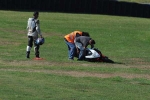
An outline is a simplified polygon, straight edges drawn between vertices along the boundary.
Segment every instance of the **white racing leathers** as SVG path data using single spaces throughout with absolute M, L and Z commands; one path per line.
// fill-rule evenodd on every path
M 27 28 L 28 32 L 28 36 L 33 36 L 35 38 L 39 37 L 37 36 L 39 35 L 37 34 L 42 35 L 40 29 L 40 24 L 39 20 L 33 18 L 29 18 L 28 21 Z
M 28 44 L 26 50 L 27 52 L 31 52 L 30 51 L 33 45 L 33 42 L 36 41 L 37 37 L 38 39 L 38 35 L 42 35 L 41 32 L 40 28 L 40 24 L 39 20 L 33 18 L 29 18 L 27 23 L 27 27 L 28 33 L 27 32 L 28 40 Z M 38 52 L 39 49 L 39 46 L 34 44 L 34 49 L 37 54 L 38 54 L 39 50 Z

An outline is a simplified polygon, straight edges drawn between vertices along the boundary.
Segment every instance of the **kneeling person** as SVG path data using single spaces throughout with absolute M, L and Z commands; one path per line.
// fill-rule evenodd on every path
M 81 37 L 77 37 L 74 42 L 75 42 L 75 45 L 77 49 L 77 51 L 79 54 L 78 60 L 84 60 L 85 55 L 85 51 L 88 45 L 91 45 L 91 49 L 92 47 L 93 49 L 95 42 L 92 38 L 85 36 L 79 36 Z M 78 49 L 80 49 L 80 53 L 79 50 Z

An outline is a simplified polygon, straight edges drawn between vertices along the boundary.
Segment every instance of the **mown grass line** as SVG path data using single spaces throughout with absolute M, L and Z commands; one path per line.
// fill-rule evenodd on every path
M 149 52 L 150 48 L 149 46 L 150 42 L 149 39 L 150 35 L 149 33 L 150 29 L 149 26 L 150 22 L 149 19 L 132 17 L 111 16 L 103 15 L 80 14 L 58 13 L 44 12 L 40 12 L 41 29 L 46 41 L 44 45 L 42 45 L 40 49 L 41 53 L 40 54 L 45 60 L 37 61 L 33 60 L 34 56 L 33 49 L 31 52 L 31 59 L 26 59 L 25 55 L 26 51 L 27 39 L 26 32 L 27 19 L 32 16 L 32 12 L 5 11 L 1 10 L 0 23 L 1 28 L 0 29 L 1 39 L 0 54 L 0 99 L 5 100 L 47 100 L 146 100 L 150 99 L 149 96 L 150 83 L 149 78 L 149 65 L 150 61 Z M 89 32 L 92 38 L 95 39 L 96 43 L 95 47 L 100 49 L 104 55 L 108 56 L 108 57 L 116 62 L 115 64 L 100 63 L 85 62 L 87 61 L 80 62 L 76 61 L 76 57 L 74 61 L 68 61 L 67 56 L 67 47 L 63 40 L 63 36 L 75 30 L 85 31 Z

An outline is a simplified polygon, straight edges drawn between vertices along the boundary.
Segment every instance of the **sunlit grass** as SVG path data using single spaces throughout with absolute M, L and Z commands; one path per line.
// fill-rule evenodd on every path
M 27 19 L 32 16 L 32 12 L 3 11 L 0 11 L 0 35 L 1 33 L 0 42 L 0 85 L 0 100 L 69 100 L 149 100 L 150 83 L 150 76 L 149 65 L 150 59 L 149 55 L 150 45 L 149 47 L 150 41 L 150 27 L 149 29 L 150 20 L 145 18 L 127 17 L 116 16 L 84 14 L 55 13 L 47 12 L 41 12 L 39 17 L 40 21 L 42 34 L 45 38 L 45 43 L 41 46 L 40 51 L 40 56 L 45 59 L 37 61 L 32 59 L 35 57 L 34 52 L 32 47 L 31 55 L 31 59 L 26 59 L 27 32 L 26 27 L 27 23 Z M 99 63 L 101 62 L 95 63 L 83 61 L 83 62 L 74 61 L 68 61 L 67 52 L 67 47 L 64 41 L 63 36 L 75 30 L 85 31 L 89 32 L 91 37 L 95 39 L 96 43 L 95 47 L 100 49 L 104 55 L 108 56 L 108 57 L 116 62 L 115 64 Z
M 150 0 L 117 0 L 120 1 L 130 2 L 137 3 L 150 3 Z

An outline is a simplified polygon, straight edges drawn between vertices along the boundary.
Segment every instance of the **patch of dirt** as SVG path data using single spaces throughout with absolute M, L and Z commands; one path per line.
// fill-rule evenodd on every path
M 126 63 L 128 64 L 120 63 L 111 64 L 105 63 L 93 63 L 87 62 L 89 63 L 83 62 L 78 62 L 74 61 L 68 62 L 56 62 L 48 61 L 44 60 L 40 61 L 29 60 L 21 61 L 14 60 L 14 61 L 7 62 L 0 60 L 0 64 L 4 66 L 15 66 L 12 68 L 6 68 L 4 67 L 0 69 L 0 71 L 18 71 L 22 72 L 43 73 L 49 74 L 64 75 L 75 77 L 93 77 L 102 78 L 119 77 L 117 76 L 130 79 L 135 78 L 141 78 L 150 79 L 150 74 L 145 74 L 127 73 L 123 72 L 123 73 L 118 72 L 112 73 L 103 73 L 93 72 L 77 71 L 73 71 L 55 70 L 47 70 L 41 69 L 42 66 L 50 66 L 48 67 L 55 66 L 62 66 L 68 67 L 72 66 L 83 67 L 98 67 L 117 68 L 136 68 L 142 71 L 144 69 L 145 71 L 145 69 L 149 70 L 150 68 L 150 64 L 147 62 L 144 63 L 146 64 L 140 63 Z M 132 62 L 142 60 L 140 59 L 132 59 Z M 31 69 L 32 66 L 37 66 L 37 68 L 37 69 Z M 25 69 L 22 67 L 26 67 Z M 40 66 L 40 69 L 38 69 L 39 68 Z
M 16 30 L 8 29 L 4 28 L 6 29 L 3 28 L 0 28 L 1 31 L 6 32 L 13 33 L 22 34 L 26 34 L 28 32 L 24 30 L 25 31 L 20 30 Z
M 93 73 L 89 72 L 75 71 L 69 71 L 55 70 L 42 70 L 28 69 L 6 69 L 2 68 L 4 69 L 0 69 L 0 71 L 15 71 L 13 72 L 17 71 L 22 72 L 37 73 L 43 73 L 50 74 L 65 75 L 75 77 L 91 77 L 104 78 L 119 77 L 117 76 L 124 78 L 130 79 L 137 78 L 141 78 L 150 79 L 150 75 L 148 74 L 136 74 L 122 73 Z

